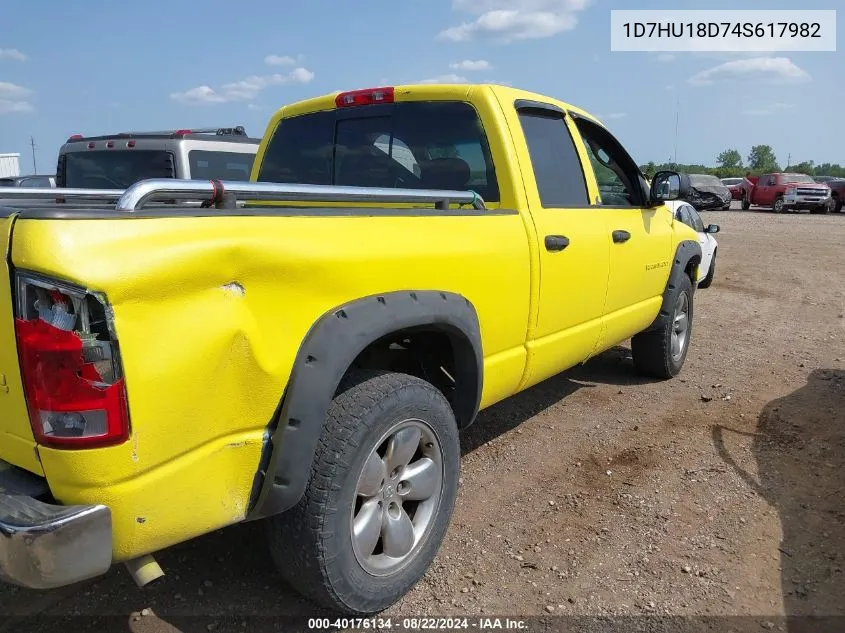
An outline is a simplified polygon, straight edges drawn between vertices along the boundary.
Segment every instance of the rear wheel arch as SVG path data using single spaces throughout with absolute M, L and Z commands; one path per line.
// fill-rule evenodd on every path
M 351 371 L 363 369 L 401 371 L 428 380 L 442 391 L 452 407 L 459 427 L 464 428 L 472 422 L 479 408 L 483 378 L 483 357 L 479 321 L 473 305 L 464 297 L 454 293 L 426 290 L 393 292 L 370 296 L 345 304 L 326 313 L 313 325 L 301 345 L 285 391 L 269 428 L 260 466 L 254 481 L 249 519 L 274 515 L 296 505 L 305 490 L 317 444 L 328 409 L 344 377 Z

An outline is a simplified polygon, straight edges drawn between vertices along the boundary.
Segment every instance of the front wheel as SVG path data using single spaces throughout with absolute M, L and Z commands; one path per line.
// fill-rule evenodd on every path
M 311 599 L 335 611 L 353 614 L 371 614 L 385 609 L 406 594 L 423 576 L 439 549 L 450 520 L 456 496 L 460 464 L 458 432 L 452 409 L 442 393 L 429 383 L 410 375 L 379 371 L 356 372 L 342 384 L 329 409 L 312 467 L 311 478 L 301 501 L 293 509 L 267 520 L 271 553 L 277 569 L 290 585 Z
M 774 213 L 782 213 L 784 210 L 784 201 L 782 197 L 778 197 L 773 201 L 772 209 Z
M 742 198 L 742 200 L 741 205 L 743 210 L 747 210 L 750 208 L 751 204 L 749 196 L 745 193 Z
M 689 346 L 692 331 L 693 309 L 693 287 L 690 279 L 685 273 L 675 287 L 671 288 L 670 305 L 670 314 L 666 315 L 663 323 L 658 329 L 637 334 L 632 339 L 632 354 L 635 367 L 640 374 L 652 377 L 666 379 L 676 376 L 683 366 Z
M 837 196 L 833 198 L 833 212 L 835 213 L 839 213 L 842 211 L 843 203 L 842 199 Z

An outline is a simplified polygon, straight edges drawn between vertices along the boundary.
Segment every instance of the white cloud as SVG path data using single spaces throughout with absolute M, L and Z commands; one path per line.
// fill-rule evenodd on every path
M 426 84 L 453 84 L 470 83 L 468 78 L 455 74 L 444 74 L 434 77 L 418 81 L 417 83 Z
M 493 69 L 493 66 L 487 60 L 465 60 L 453 63 L 449 65 L 449 68 L 454 70 L 471 71 L 484 71 Z
M 296 63 L 295 59 L 289 56 L 269 55 L 264 58 L 264 63 L 268 65 L 283 66 L 288 65 L 292 65 Z
M 190 105 L 212 104 L 236 101 L 250 101 L 268 87 L 294 83 L 308 83 L 315 77 L 314 73 L 306 68 L 298 67 L 286 74 L 258 75 L 250 76 L 242 80 L 225 84 L 218 90 L 206 85 L 202 85 L 183 92 L 177 92 L 170 95 L 173 100 Z
M 20 100 L 30 95 L 32 91 L 24 87 L 11 83 L 0 81 L 0 99 L 13 100 Z
M 32 105 L 26 101 L 15 101 L 3 99 L 0 99 L 0 115 L 12 113 L 24 113 L 33 111 Z
M 247 105 L 247 108 L 250 110 L 260 110 L 262 109 L 261 106 L 256 105 L 256 104 L 251 103 Z
M 31 112 L 34 109 L 27 99 L 33 92 L 29 89 L 12 83 L 4 82 L 0 82 L 0 114 Z
M 750 116 L 766 116 L 794 108 L 796 104 L 777 102 L 767 104 L 760 107 L 743 110 L 743 114 Z
M 0 59 L 6 59 L 23 62 L 28 60 L 28 56 L 23 53 L 17 49 L 13 48 L 5 49 L 0 48 Z
M 735 80 L 740 79 L 747 80 L 764 79 L 770 82 L 782 83 L 789 82 L 801 82 L 811 80 L 810 75 L 804 70 L 793 63 L 788 57 L 756 57 L 755 58 L 741 59 L 726 62 L 696 74 L 688 79 L 688 83 L 697 86 L 710 85 L 721 80 Z
M 577 13 L 584 10 L 593 0 L 453 0 L 453 9 L 476 15 L 475 19 L 445 29 L 438 34 L 437 38 L 457 42 L 469 41 L 479 37 L 487 37 L 504 42 L 519 40 L 545 38 L 573 29 L 577 24 Z

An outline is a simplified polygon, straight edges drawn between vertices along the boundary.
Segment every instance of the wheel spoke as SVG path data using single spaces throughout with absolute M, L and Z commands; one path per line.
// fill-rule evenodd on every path
M 399 431 L 392 436 L 389 441 L 385 456 L 388 472 L 392 472 L 396 468 L 406 467 L 418 449 L 421 437 L 421 431 L 415 427 L 408 427 Z
M 687 324 L 687 315 L 685 314 L 676 315 L 674 324 L 676 332 L 682 332 L 686 330 Z
M 383 529 L 384 513 L 382 507 L 377 499 L 371 499 L 363 504 L 353 522 L 353 536 L 358 550 L 362 555 L 367 556 L 372 555 Z
M 405 511 L 397 506 L 397 511 L 392 517 L 390 509 L 384 513 L 384 522 L 382 528 L 382 540 L 384 553 L 388 556 L 395 558 L 400 558 L 405 556 L 410 552 L 413 547 L 414 541 L 414 530 L 412 521 Z
M 384 462 L 377 452 L 373 451 L 364 466 L 364 468 L 358 483 L 357 494 L 366 497 L 373 497 L 379 493 L 387 474 L 386 466 Z
M 673 333 L 671 339 L 671 352 L 673 357 L 676 358 L 680 355 L 680 337 L 675 333 Z
M 422 501 L 429 498 L 438 492 L 441 485 L 442 474 L 441 469 L 435 462 L 428 458 L 422 458 L 406 467 L 403 471 L 400 484 L 405 482 L 408 487 L 407 492 L 400 493 L 403 499 Z

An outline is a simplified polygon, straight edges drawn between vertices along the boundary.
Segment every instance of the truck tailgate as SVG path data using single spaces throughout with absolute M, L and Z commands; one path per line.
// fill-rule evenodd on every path
M 3 255 L 0 267 L 0 459 L 37 474 L 44 475 L 35 450 L 36 446 L 29 420 L 20 374 L 14 324 L 14 312 L 9 263 L 9 257 L 12 229 L 15 215 L 7 217 L 0 216 L 0 247 Z

